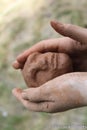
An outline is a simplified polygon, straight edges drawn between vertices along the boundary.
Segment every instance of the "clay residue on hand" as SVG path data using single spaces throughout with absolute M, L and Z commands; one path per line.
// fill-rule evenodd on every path
M 53 94 L 53 97 L 55 97 L 55 101 L 56 103 L 54 109 L 55 107 L 55 112 L 60 112 L 75 108 L 85 106 L 85 103 L 84 98 L 82 94 L 78 89 L 74 89 L 72 86 L 68 85 L 69 86 L 65 86 L 62 88 L 57 89 L 59 88 L 55 89 L 54 88 L 53 86 L 52 89 L 53 90 L 51 90 Z
M 38 87 L 48 81 L 56 77 L 69 72 L 72 72 L 73 68 L 72 70 L 72 63 L 68 55 L 62 53 L 58 53 L 50 52 L 44 53 L 34 52 L 36 53 L 32 53 L 31 56 L 30 54 L 26 62 L 22 71 L 23 76 L 26 83 L 28 87 Z

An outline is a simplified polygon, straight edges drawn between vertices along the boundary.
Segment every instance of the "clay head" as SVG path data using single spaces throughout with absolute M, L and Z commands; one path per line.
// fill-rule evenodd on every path
M 28 87 L 38 87 L 48 81 L 51 80 L 56 77 L 69 72 L 72 72 L 72 63 L 68 55 L 67 55 L 63 53 L 58 53 L 50 52 L 44 53 L 34 52 L 36 53 L 32 53 L 31 56 L 30 54 L 26 62 L 22 71 L 23 76 L 26 83 Z

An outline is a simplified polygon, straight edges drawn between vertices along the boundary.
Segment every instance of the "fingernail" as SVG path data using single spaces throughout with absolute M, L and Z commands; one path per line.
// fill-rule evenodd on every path
M 60 22 L 56 21 L 51 21 L 51 24 L 55 29 L 59 29 L 57 28 L 62 29 L 64 26 L 64 24 Z
M 20 88 L 16 88 L 16 91 L 20 93 L 22 93 L 22 89 Z
M 57 32 L 62 33 L 64 30 L 64 24 L 60 22 L 54 21 L 52 21 L 51 24 L 52 26 Z
M 16 95 L 17 95 L 17 94 L 22 92 L 22 89 L 18 88 L 14 88 L 12 91 L 13 94 Z
M 51 21 L 55 24 L 61 26 L 63 26 L 63 23 L 60 22 L 55 20 L 56 21 Z

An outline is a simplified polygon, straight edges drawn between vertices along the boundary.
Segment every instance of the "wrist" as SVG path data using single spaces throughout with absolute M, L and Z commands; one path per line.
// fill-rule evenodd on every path
M 76 96 L 76 102 L 80 103 L 77 105 L 80 106 L 87 106 L 87 73 L 86 72 L 82 72 L 80 73 L 76 73 L 74 74 L 72 79 L 70 79 L 69 83 L 73 90 L 75 90 L 76 93 L 77 94 L 72 96 Z

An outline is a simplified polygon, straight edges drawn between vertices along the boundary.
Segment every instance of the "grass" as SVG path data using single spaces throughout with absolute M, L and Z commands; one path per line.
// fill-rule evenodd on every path
M 19 127 L 20 129 L 20 126 L 24 121 L 26 118 L 24 116 L 20 116 L 14 115 L 15 116 L 10 116 L 3 118 L 5 117 L 0 117 L 1 130 L 18 130 Z M 21 130 L 23 130 L 22 128 Z M 4 123 L 3 124 L 3 122 L 4 122 Z

